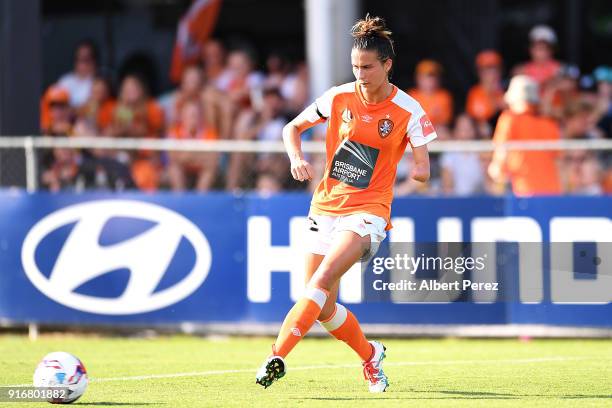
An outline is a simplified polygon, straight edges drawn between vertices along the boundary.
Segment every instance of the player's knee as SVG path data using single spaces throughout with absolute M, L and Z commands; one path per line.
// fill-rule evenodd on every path
M 324 289 L 330 291 L 333 287 L 335 283 L 336 283 L 330 270 L 326 268 L 321 268 L 314 274 L 310 281 L 313 286 Z
M 310 283 L 317 287 L 324 289 L 328 291 L 331 291 L 339 281 L 340 277 L 345 271 L 342 270 L 343 266 L 338 260 L 329 260 L 325 259 L 319 266 L 311 278 Z
M 320 321 L 328 320 L 333 314 L 335 310 L 335 302 L 330 302 L 329 299 L 328 300 L 325 304 L 320 313 L 318 319 Z

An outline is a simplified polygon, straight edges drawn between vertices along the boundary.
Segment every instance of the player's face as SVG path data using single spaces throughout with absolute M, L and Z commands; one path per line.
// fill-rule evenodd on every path
M 391 66 L 391 60 L 387 60 L 383 63 L 378 58 L 377 52 L 373 50 L 365 50 L 353 48 L 351 54 L 351 60 L 353 73 L 359 85 L 367 89 L 375 90 L 384 84 L 388 77 L 388 71 Z

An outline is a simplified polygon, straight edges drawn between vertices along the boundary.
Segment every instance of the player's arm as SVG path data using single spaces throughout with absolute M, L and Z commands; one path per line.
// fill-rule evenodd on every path
M 412 149 L 413 155 L 414 165 L 411 171 L 411 179 L 421 182 L 425 182 L 429 180 L 430 176 L 430 165 L 427 144 L 438 137 L 431 122 L 420 106 L 418 106 L 418 110 L 413 114 L 408 124 L 407 135 L 409 138 L 409 143 Z
M 301 134 L 308 129 L 320 123 L 324 122 L 326 118 L 322 115 L 317 107 L 316 103 L 313 103 L 283 128 L 283 140 L 291 165 L 291 173 L 294 179 L 301 181 L 312 180 L 314 173 L 312 165 L 305 160 L 303 154 L 301 147 Z
M 421 182 L 425 182 L 429 180 L 430 176 L 430 168 L 429 155 L 428 150 L 426 145 L 422 145 L 417 147 L 412 147 L 414 162 L 414 166 L 411 172 L 411 178 L 417 181 Z

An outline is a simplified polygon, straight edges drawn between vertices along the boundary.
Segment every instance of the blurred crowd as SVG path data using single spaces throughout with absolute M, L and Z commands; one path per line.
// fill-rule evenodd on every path
M 182 67 L 176 89 L 157 98 L 152 97 L 146 80 L 137 73 L 127 73 L 115 84 L 99 74 L 98 53 L 95 44 L 84 40 L 75 50 L 73 69 L 48 88 L 41 99 L 41 132 L 50 136 L 96 136 L 206 140 L 282 140 L 282 127 L 310 102 L 308 74 L 305 62 L 290 61 L 281 53 L 271 53 L 265 58 L 264 69 L 258 71 L 254 53 L 248 48 L 227 49 L 220 40 L 211 39 L 201 48 L 198 61 Z M 463 104 L 455 106 L 456 99 L 444 86 L 444 66 L 433 60 L 423 60 L 415 66 L 415 88 L 405 90 L 421 103 L 434 125 L 440 140 L 468 141 L 473 140 L 586 139 L 612 138 L 612 67 L 601 66 L 591 73 L 582 73 L 578 67 L 558 61 L 555 57 L 558 42 L 555 32 L 548 26 L 535 26 L 529 34 L 530 61 L 508 68 L 496 50 L 482 50 L 473 63 L 479 81 L 471 87 Z M 188 151 L 161 152 L 148 150 L 130 151 L 60 148 L 41 153 L 41 185 L 53 191 L 64 189 L 139 189 L 152 192 L 159 189 L 208 191 L 212 189 L 233 191 L 252 190 L 265 194 L 304 187 L 291 181 L 286 155 L 275 153 L 199 153 Z M 503 194 L 509 188 L 521 195 L 554 194 L 612 194 L 612 158 L 605 152 L 577 150 L 560 152 L 501 153 L 448 152 L 432 156 L 432 180 L 425 184 L 410 180 L 410 155 L 398 167 L 396 194 L 456 195 Z M 310 157 L 320 172 L 324 166 L 322 154 Z M 527 178 L 537 179 L 544 189 L 528 185 Z M 322 138 L 317 132 L 308 132 L 305 138 Z

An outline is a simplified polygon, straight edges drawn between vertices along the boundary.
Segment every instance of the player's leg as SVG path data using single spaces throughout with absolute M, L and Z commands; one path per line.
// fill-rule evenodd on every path
M 284 359 L 312 326 L 319 316 L 329 296 L 330 290 L 334 289 L 341 277 L 353 264 L 359 260 L 370 245 L 369 237 L 363 237 L 351 231 L 344 231 L 336 235 L 336 239 L 329 252 L 323 259 L 313 276 L 311 282 L 307 288 L 303 297 L 294 305 L 285 318 L 276 341 L 273 347 L 273 355 L 266 360 L 259 370 L 256 376 L 256 382 L 267 388 L 274 381 L 285 375 L 285 368 Z
M 329 253 L 325 256 L 311 279 L 304 296 L 294 306 L 288 314 L 282 326 L 275 345 L 275 354 L 284 358 L 307 332 L 318 318 L 329 296 L 331 290 L 335 289 L 341 277 L 353 264 L 359 260 L 370 245 L 369 237 L 363 237 L 351 231 L 343 231 L 338 234 L 335 242 L 330 249 Z
M 384 392 L 388 385 L 388 380 L 382 369 L 382 361 L 385 356 L 385 347 L 379 342 L 373 341 L 369 342 L 363 333 L 356 317 L 343 305 L 336 303 L 331 307 L 326 304 L 327 310 L 332 310 L 331 314 L 322 313 L 319 320 L 321 324 L 331 335 L 347 344 L 360 356 L 364 366 L 364 375 L 369 382 L 369 389 L 373 392 Z M 370 236 L 372 245 L 370 256 L 376 251 L 376 245 L 385 238 L 386 221 L 381 218 L 367 214 L 357 214 L 343 218 L 336 224 L 336 230 L 349 230 L 361 234 Z
M 305 285 L 307 288 L 312 277 L 324 259 L 324 255 L 312 253 L 308 253 L 306 256 L 305 269 Z M 329 295 L 326 302 L 321 311 L 318 318 L 319 321 L 325 320 L 332 316 L 336 308 L 336 303 L 338 294 L 339 282 L 329 291 Z
M 326 329 L 329 333 L 337 339 L 344 342 L 358 354 L 362 361 L 368 361 L 372 356 L 373 349 L 362 331 L 358 321 L 354 315 L 344 306 L 337 303 L 339 283 L 338 281 L 333 289 L 330 291 L 326 302 L 319 315 L 318 320 L 322 327 Z M 307 285 L 323 260 L 325 256 L 311 253 L 306 256 L 305 280 Z

